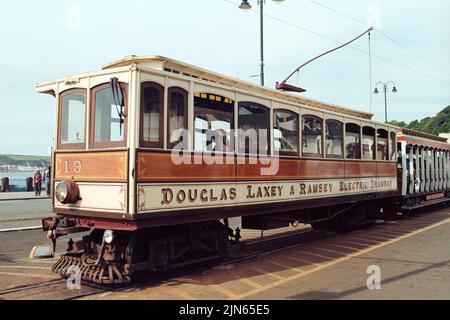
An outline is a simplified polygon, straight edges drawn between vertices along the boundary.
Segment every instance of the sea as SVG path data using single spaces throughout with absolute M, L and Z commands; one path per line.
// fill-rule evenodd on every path
M 35 172 L 0 172 L 0 179 L 6 177 L 10 178 L 9 179 L 9 183 L 10 191 L 12 192 L 25 191 L 26 189 L 26 178 L 31 177 L 33 177 L 34 173 Z M 42 190 L 45 190 L 45 183 L 42 183 Z

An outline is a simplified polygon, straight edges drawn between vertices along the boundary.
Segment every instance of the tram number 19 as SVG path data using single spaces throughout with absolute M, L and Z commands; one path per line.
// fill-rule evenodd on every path
M 82 164 L 81 160 L 75 160 L 73 163 L 73 169 L 74 173 L 80 173 L 82 169 Z M 65 160 L 64 163 L 64 167 L 65 173 L 70 173 L 71 167 L 70 162 L 69 160 Z

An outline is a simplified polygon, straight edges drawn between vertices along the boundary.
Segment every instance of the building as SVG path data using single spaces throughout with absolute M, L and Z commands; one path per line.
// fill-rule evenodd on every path
M 439 136 L 444 138 L 448 139 L 449 144 L 450 142 L 450 133 L 441 133 L 443 134 L 439 134 Z

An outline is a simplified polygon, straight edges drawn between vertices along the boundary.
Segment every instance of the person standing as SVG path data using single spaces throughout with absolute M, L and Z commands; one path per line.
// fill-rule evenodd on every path
M 33 177 L 33 181 L 35 188 L 35 196 L 40 196 L 41 194 L 41 193 L 42 175 L 39 169 L 36 169 L 35 173 Z
M 43 177 L 43 181 L 45 184 L 46 188 L 46 192 L 47 196 L 50 196 L 51 190 L 51 166 L 48 166 L 45 172 L 44 173 Z

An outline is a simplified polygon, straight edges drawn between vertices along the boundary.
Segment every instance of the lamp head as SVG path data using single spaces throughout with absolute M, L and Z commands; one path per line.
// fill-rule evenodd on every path
M 376 94 L 379 94 L 379 92 L 378 88 L 375 88 L 374 93 L 374 94 L 378 95 Z
M 393 93 L 397 93 L 398 91 L 396 87 L 397 86 L 394 86 L 392 91 Z
M 240 9 L 247 10 L 252 8 L 253 7 L 249 4 L 248 0 L 242 0 L 242 2 L 240 6 L 239 7 Z

